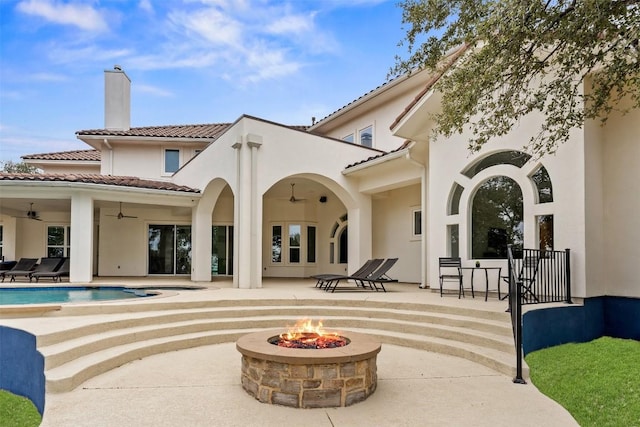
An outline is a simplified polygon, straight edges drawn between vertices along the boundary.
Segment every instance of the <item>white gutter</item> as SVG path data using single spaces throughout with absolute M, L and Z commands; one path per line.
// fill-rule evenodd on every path
M 109 142 L 107 138 L 104 138 L 103 141 L 106 146 L 109 150 L 109 168 L 108 175 L 113 175 L 113 157 L 114 157 L 113 153 L 113 149 Z

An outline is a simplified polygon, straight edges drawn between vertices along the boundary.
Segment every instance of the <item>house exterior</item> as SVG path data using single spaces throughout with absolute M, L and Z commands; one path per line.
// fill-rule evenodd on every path
M 90 282 L 94 276 L 184 275 L 197 282 L 210 281 L 215 275 L 232 276 L 235 288 L 260 288 L 264 277 L 308 277 L 319 272 L 353 272 L 368 258 L 399 257 L 399 261 L 390 274 L 401 281 L 438 288 L 438 256 L 461 256 L 464 265 L 506 266 L 504 248 L 508 240 L 528 248 L 571 249 L 572 295 L 581 298 L 607 295 L 639 298 L 640 284 L 634 267 L 640 263 L 640 193 L 633 188 L 640 180 L 640 113 L 637 109 L 624 116 L 613 113 L 604 127 L 594 121 L 575 131 L 554 155 L 535 160 L 522 149 L 542 119 L 532 114 L 508 134 L 485 145 L 480 152 L 471 155 L 466 148 L 469 133 L 432 140 L 430 114 L 439 108 L 438 94 L 431 86 L 441 76 L 422 71 L 386 83 L 310 126 L 290 126 L 244 115 L 232 123 L 177 126 L 130 127 L 130 81 L 120 67 L 105 71 L 105 129 L 80 130 L 75 135 L 92 149 L 85 152 L 27 155 L 24 160 L 45 170 L 40 176 L 2 174 L 0 178 L 0 225 L 2 229 L 2 255 L 7 259 L 56 255 L 72 256 L 70 282 Z M 516 215 L 501 220 L 490 203 L 502 199 Z M 40 222 L 24 217 L 32 202 Z

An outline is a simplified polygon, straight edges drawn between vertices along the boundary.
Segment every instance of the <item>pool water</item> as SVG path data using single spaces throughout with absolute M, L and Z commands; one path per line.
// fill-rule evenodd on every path
M 130 299 L 155 295 L 157 293 L 149 293 L 145 290 L 131 289 L 120 287 L 40 287 L 38 288 L 0 288 L 0 305 L 44 304 L 51 303 L 86 302 Z

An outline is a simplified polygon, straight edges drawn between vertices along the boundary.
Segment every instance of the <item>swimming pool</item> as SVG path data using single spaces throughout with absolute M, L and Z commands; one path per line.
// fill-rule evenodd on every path
M 129 299 L 152 296 L 157 294 L 157 292 L 150 292 L 144 289 L 133 289 L 122 287 L 35 287 L 33 288 L 0 288 L 0 305 L 14 305 L 35 304 L 58 303 L 103 301 Z

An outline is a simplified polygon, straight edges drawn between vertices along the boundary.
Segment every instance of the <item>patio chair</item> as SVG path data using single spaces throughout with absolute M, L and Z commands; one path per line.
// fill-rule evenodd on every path
M 521 296 L 523 300 L 527 300 L 531 302 L 539 302 L 538 298 L 533 291 L 533 286 L 535 282 L 540 262 L 540 258 L 536 256 L 527 256 L 522 259 L 522 261 L 519 272 L 515 279 L 517 284 L 521 287 Z M 500 278 L 509 285 L 509 275 L 503 276 Z
M 20 258 L 18 262 L 16 263 L 14 267 L 9 270 L 4 271 L 0 272 L 1 277 L 1 281 L 4 282 L 5 278 L 14 274 L 18 274 L 25 271 L 30 273 L 36 265 L 38 260 L 37 258 Z
M 458 297 L 464 296 L 462 268 L 461 263 L 461 257 L 439 257 L 439 275 L 440 295 L 442 298 L 443 292 L 443 286 L 444 282 L 456 282 L 458 285 Z
M 337 280 L 343 279 L 351 277 L 366 277 L 376 270 L 383 263 L 384 259 L 371 259 L 363 264 L 363 266 L 351 275 L 335 274 L 325 274 L 310 276 L 317 279 L 316 287 L 321 287 L 319 288 L 324 289 L 332 283 Z M 359 287 L 360 282 L 356 282 Z
M 10 282 L 14 282 L 17 275 L 18 276 L 23 276 L 31 281 L 31 275 L 38 272 L 52 272 L 58 269 L 58 267 L 63 263 L 63 258 L 57 257 L 48 258 L 44 257 L 46 258 L 41 258 L 40 263 L 30 270 L 14 271 L 7 272 L 6 276 L 11 276 Z
M 33 272 L 30 277 L 30 280 L 35 278 L 37 283 L 42 278 L 51 278 L 54 282 L 58 281 L 59 283 L 63 277 L 69 277 L 70 263 L 70 258 L 63 258 L 63 261 L 60 265 L 55 271 L 47 272 L 43 271 Z

